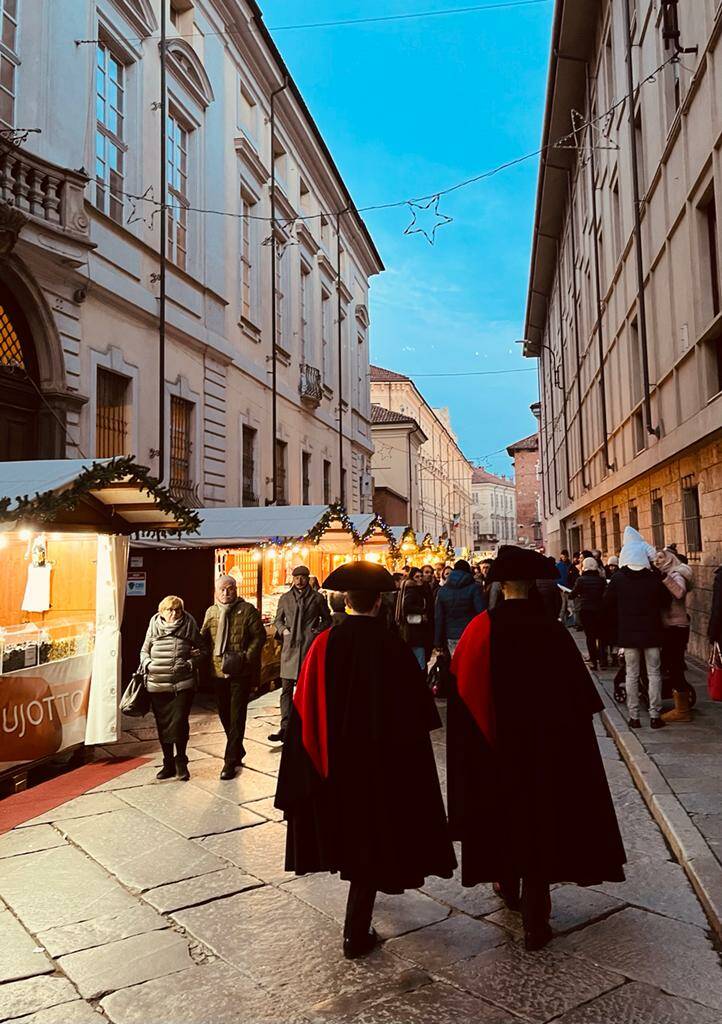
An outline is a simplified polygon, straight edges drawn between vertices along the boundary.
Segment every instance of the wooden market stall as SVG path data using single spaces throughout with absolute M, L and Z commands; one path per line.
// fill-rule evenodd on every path
M 186 509 L 129 457 L 98 461 L 66 460 L 0 463 L 0 564 L 3 570 L 0 591 L 0 775 L 9 772 L 19 777 L 38 761 L 83 744 L 110 743 L 118 739 L 118 706 L 120 691 L 120 625 L 127 582 L 128 534 L 143 532 L 159 536 L 197 528 L 198 516 Z

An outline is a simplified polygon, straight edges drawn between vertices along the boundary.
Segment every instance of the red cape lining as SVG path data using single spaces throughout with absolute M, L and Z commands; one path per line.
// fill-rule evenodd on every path
M 491 644 L 491 621 L 488 612 L 482 612 L 471 621 L 464 632 L 452 659 L 451 670 L 456 679 L 459 696 L 466 706 L 489 743 L 493 745 L 495 737 L 495 716 L 491 685 L 491 668 L 490 664 Z
M 325 630 L 313 642 L 304 660 L 295 691 L 294 704 L 302 722 L 302 742 L 318 773 L 324 778 L 328 778 L 328 734 L 326 704 L 326 676 L 325 669 L 327 645 L 331 630 Z

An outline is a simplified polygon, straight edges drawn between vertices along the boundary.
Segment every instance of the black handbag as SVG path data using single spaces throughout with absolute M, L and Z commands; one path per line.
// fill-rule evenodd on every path
M 444 699 L 448 696 L 452 681 L 452 677 L 450 669 L 450 660 L 446 654 L 439 654 L 435 662 L 428 675 L 428 684 L 434 696 L 439 699 Z
M 150 695 L 146 686 L 145 673 L 139 668 L 131 677 L 120 701 L 120 711 L 130 717 L 144 717 L 150 710 L 151 706 Z

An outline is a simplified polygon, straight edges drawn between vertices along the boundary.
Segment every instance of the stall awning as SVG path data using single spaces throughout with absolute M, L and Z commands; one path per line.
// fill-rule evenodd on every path
M 13 526 L 22 523 L 127 534 L 163 534 L 195 531 L 199 524 L 198 514 L 173 497 L 168 489 L 159 485 L 146 468 L 135 463 L 131 456 L 102 460 L 57 460 L 0 462 L 0 525 Z

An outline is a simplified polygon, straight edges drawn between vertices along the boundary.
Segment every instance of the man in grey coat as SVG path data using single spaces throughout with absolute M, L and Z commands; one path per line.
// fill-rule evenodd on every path
M 305 565 L 295 567 L 292 573 L 292 587 L 279 600 L 275 622 L 276 635 L 282 644 L 280 672 L 282 683 L 280 700 L 281 722 L 279 731 L 267 737 L 272 741 L 283 741 L 291 714 L 294 688 L 305 656 L 315 637 L 333 623 L 326 599 L 309 586 L 310 571 Z

